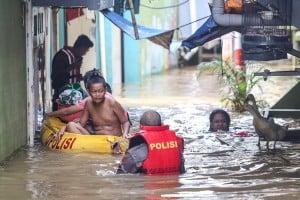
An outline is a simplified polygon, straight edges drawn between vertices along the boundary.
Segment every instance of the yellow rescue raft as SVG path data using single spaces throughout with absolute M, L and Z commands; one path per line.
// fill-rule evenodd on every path
M 122 152 L 125 152 L 128 147 L 128 140 L 117 136 L 105 135 L 88 135 L 78 134 L 67 132 L 64 133 L 62 137 L 58 141 L 58 133 L 61 128 L 66 125 L 59 119 L 54 117 L 50 117 L 43 121 L 41 129 L 41 138 L 42 144 L 54 150 L 76 152 L 88 152 L 109 153 L 113 153 L 113 147 L 112 149 L 113 144 L 118 143 Z

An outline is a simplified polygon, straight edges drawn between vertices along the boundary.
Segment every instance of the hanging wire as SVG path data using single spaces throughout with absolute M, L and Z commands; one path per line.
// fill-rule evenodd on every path
M 191 0 L 187 0 L 178 4 L 169 6 L 161 7 L 153 7 L 142 4 L 140 4 L 140 7 L 144 7 L 150 9 L 164 9 L 178 7 L 183 5 L 189 2 Z M 205 19 L 211 16 L 206 16 L 202 18 L 196 20 L 180 26 L 170 30 L 170 31 L 173 30 L 179 30 L 181 28 L 185 27 L 194 23 Z M 119 3 L 123 4 L 123 8 L 125 8 L 125 7 L 127 0 L 123 0 L 125 1 L 120 1 Z M 151 3 L 150 0 L 149 3 Z
M 205 19 L 210 17 L 210 15 L 208 16 L 206 16 L 202 18 L 196 20 L 188 23 L 187 24 L 183 24 L 183 25 L 177 27 L 177 28 L 171 30 L 177 30 L 186 26 L 191 25 L 191 24 Z
M 162 7 L 152 7 L 144 4 L 140 4 L 141 7 L 144 7 L 150 9 L 165 9 L 178 7 L 189 2 L 189 0 L 187 0 L 183 2 L 175 5 L 173 5 Z

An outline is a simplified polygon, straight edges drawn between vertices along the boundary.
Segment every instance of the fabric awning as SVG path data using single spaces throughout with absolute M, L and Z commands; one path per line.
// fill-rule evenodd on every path
M 114 24 L 133 39 L 148 39 L 153 42 L 164 47 L 164 48 L 169 49 L 173 38 L 174 30 L 178 29 L 178 28 L 171 30 L 154 29 L 139 25 L 137 25 L 139 38 L 136 38 L 133 24 L 129 21 L 118 14 L 107 9 L 101 11 L 102 14 Z M 204 45 L 205 43 L 220 37 L 223 35 L 233 31 L 241 32 L 241 27 L 237 27 L 229 26 L 230 27 L 219 26 L 214 20 L 212 16 L 209 16 L 205 23 L 193 34 L 189 37 L 183 41 L 181 45 L 192 49 L 196 47 Z
M 242 28 L 238 27 L 228 26 L 229 27 L 220 26 L 215 22 L 212 16 L 210 16 L 203 25 L 199 28 L 198 28 L 196 32 L 182 42 L 182 46 L 189 47 L 187 48 L 192 49 L 198 46 L 201 46 L 205 44 L 205 43 L 220 37 L 223 35 L 233 31 L 236 31 L 240 32 Z
M 108 9 L 106 9 L 101 11 L 102 14 L 114 24 L 118 27 L 129 36 L 134 39 L 148 39 L 156 44 L 160 45 L 167 49 L 169 49 L 171 41 L 172 41 L 174 30 L 166 30 L 149 28 L 144 26 L 138 25 L 137 24 L 139 38 L 136 38 L 134 30 L 134 27 L 132 23 L 118 14 Z

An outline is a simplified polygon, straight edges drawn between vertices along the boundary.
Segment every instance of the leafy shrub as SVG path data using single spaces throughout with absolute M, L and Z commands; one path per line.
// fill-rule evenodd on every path
M 205 73 L 210 72 L 214 74 L 217 74 L 219 78 L 223 80 L 227 90 L 226 94 L 221 98 L 221 102 L 225 103 L 225 106 L 231 105 L 233 111 L 240 112 L 244 112 L 244 103 L 246 98 L 249 93 L 251 93 L 254 87 L 258 87 L 262 93 L 262 89 L 259 83 L 264 78 L 254 76 L 255 72 L 251 72 L 247 73 L 247 70 L 237 70 L 229 64 L 225 62 L 223 64 L 219 61 L 212 61 L 210 62 L 200 63 L 198 66 L 198 78 Z M 266 101 L 258 100 L 257 102 L 258 106 L 263 106 L 267 105 Z M 261 66 L 260 68 L 256 71 L 261 71 Z

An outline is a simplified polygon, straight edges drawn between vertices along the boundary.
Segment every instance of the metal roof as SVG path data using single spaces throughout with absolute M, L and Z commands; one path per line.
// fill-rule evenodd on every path
M 86 7 L 90 10 L 101 10 L 115 6 L 114 5 L 114 0 L 32 0 L 32 6 L 41 7 L 60 7 L 67 8 L 82 7 Z

